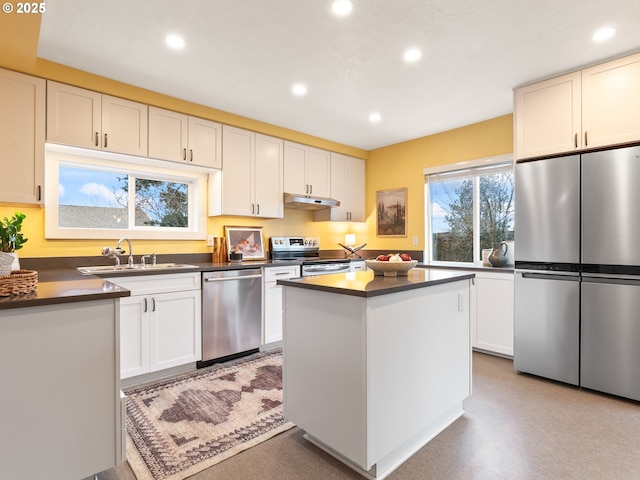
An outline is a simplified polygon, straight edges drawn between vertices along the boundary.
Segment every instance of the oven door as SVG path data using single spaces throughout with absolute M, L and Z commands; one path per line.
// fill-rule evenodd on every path
M 344 262 L 340 263 L 317 263 L 302 265 L 302 277 L 321 275 L 339 273 L 345 273 L 350 271 L 350 263 Z

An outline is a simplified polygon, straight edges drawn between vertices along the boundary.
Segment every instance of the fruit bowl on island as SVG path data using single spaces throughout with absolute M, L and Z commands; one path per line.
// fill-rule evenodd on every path
M 408 254 L 390 254 L 388 255 L 380 255 L 374 259 L 365 260 L 365 264 L 369 269 L 373 270 L 375 275 L 382 275 L 386 277 L 404 276 L 408 275 L 408 272 L 418 264 L 417 260 L 412 260 Z

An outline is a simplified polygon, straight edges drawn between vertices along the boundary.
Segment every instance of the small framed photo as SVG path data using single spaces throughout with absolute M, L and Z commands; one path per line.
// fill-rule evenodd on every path
M 381 237 L 407 237 L 407 218 L 406 214 L 407 192 L 407 188 L 400 188 L 398 189 L 382 190 L 376 192 L 376 207 L 377 221 L 376 236 Z
M 263 227 L 225 226 L 225 234 L 228 253 L 242 253 L 243 260 L 261 260 L 266 259 L 266 254 L 264 246 L 262 231 Z

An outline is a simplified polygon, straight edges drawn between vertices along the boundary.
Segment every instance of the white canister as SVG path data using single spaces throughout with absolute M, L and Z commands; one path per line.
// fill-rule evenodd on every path
M 492 249 L 490 248 L 488 249 L 482 249 L 482 265 L 485 266 L 491 266 L 490 262 L 489 262 L 488 258 L 492 251 Z

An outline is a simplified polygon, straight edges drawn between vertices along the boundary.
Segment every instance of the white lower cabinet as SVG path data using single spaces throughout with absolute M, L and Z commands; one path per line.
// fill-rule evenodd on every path
M 509 271 L 498 272 L 489 270 L 487 271 L 469 270 L 468 272 L 476 275 L 471 288 L 471 339 L 473 348 L 479 350 L 504 356 L 513 356 L 514 314 L 514 275 Z M 457 268 L 451 272 L 461 272 Z
M 482 350 L 508 356 L 513 356 L 514 294 L 514 276 L 510 273 L 476 272 L 475 286 L 472 290 L 472 304 L 475 308 L 475 321 L 472 321 L 472 347 Z
M 281 342 L 283 337 L 283 295 L 282 286 L 277 285 L 277 280 L 294 278 L 300 276 L 300 267 L 297 265 L 290 266 L 270 267 L 265 268 L 264 279 L 264 288 L 263 301 L 264 307 L 262 344 L 264 345 L 276 342 Z
M 200 273 L 193 273 L 113 278 L 109 280 L 131 290 L 131 297 L 123 298 L 120 303 L 120 335 L 121 379 L 183 365 L 201 360 L 201 296 Z

